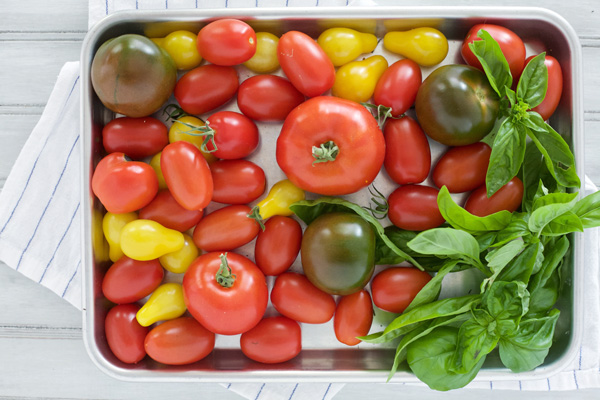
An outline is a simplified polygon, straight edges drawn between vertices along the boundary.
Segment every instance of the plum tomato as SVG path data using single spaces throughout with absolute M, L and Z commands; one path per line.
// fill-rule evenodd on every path
M 381 309 L 387 311 L 394 313 L 402 313 L 408 306 L 423 287 L 431 280 L 431 276 L 426 272 L 413 267 L 390 267 L 378 273 L 373 279 L 371 286 L 371 290 L 374 304 Z
M 297 90 L 287 79 L 274 75 L 256 75 L 245 80 L 240 86 L 238 91 L 237 102 L 239 108 L 242 113 L 253 120 L 260 121 L 283 121 L 291 111 L 305 100 L 304 95 Z
M 176 84 L 173 93 L 175 98 L 181 107 L 186 113 L 194 115 L 204 114 L 217 108 L 228 102 L 235 94 L 238 89 L 239 83 L 238 76 L 236 70 L 232 67 L 207 64 L 194 68 L 183 75 Z
M 482 217 L 504 210 L 511 212 L 516 211 L 521 205 L 524 189 L 523 183 L 518 177 L 514 177 L 506 184 L 499 189 L 495 194 L 488 198 L 485 184 L 472 192 L 469 196 L 464 207 L 467 211 L 474 215 Z
M 248 217 L 251 212 L 251 208 L 245 205 L 230 205 L 217 210 L 205 216 L 197 225 L 193 233 L 193 240 L 197 247 L 207 252 L 232 250 L 252 241 L 259 233 L 260 227 L 257 221 Z
M 276 215 L 266 221 L 264 231 L 259 231 L 255 245 L 255 261 L 257 265 L 265 275 L 275 276 L 287 271 L 296 259 L 300 251 L 302 238 L 302 229 L 299 223 L 295 220 L 288 217 Z
M 421 231 L 438 227 L 445 221 L 440 212 L 437 202 L 438 190 L 432 187 L 419 185 L 406 185 L 398 188 L 392 192 L 388 198 L 389 210 L 388 216 L 391 222 L 396 226 L 402 229 L 416 231 Z
M 207 145 L 208 151 L 212 153 L 215 157 L 222 159 L 238 159 L 243 158 L 249 155 L 258 147 L 259 141 L 259 132 L 255 123 L 250 119 L 241 113 L 230 111 L 221 111 L 211 115 L 207 120 L 207 124 L 214 130 L 214 140 L 216 147 L 210 142 Z
M 450 193 L 460 193 L 473 190 L 484 184 L 488 167 L 491 151 L 490 146 L 483 142 L 478 142 L 469 145 L 450 148 L 439 160 L 433 170 L 432 174 L 432 178 L 436 186 L 440 188 L 445 185 Z
M 545 63 L 548 73 L 548 83 L 546 95 L 542 103 L 532 109 L 534 111 L 539 113 L 544 120 L 548 120 L 552 115 L 556 109 L 561 99 L 563 86 L 563 78 L 561 66 L 557 60 L 553 56 L 545 55 Z M 530 56 L 525 61 L 525 65 L 526 65 L 536 56 Z
M 397 117 L 406 112 L 414 103 L 416 99 L 417 93 L 422 81 L 422 74 L 419 65 L 413 61 L 408 59 L 403 59 L 394 63 L 386 70 L 378 81 L 373 96 L 373 100 L 374 104 L 390 107 L 393 116 Z
M 336 337 L 340 342 L 350 346 L 354 346 L 362 341 L 357 336 L 366 336 L 370 329 L 373 318 L 373 309 L 371 297 L 365 289 L 360 291 L 344 296 L 339 301 L 336 308 L 334 318 L 334 330 Z
M 138 118 L 124 117 L 114 119 L 104 126 L 102 133 L 103 144 L 104 148 L 108 153 L 119 152 L 125 153 L 128 157 L 138 160 L 155 154 L 159 152 L 169 143 L 167 127 L 160 121 L 152 117 L 142 117 Z
M 144 341 L 149 329 L 140 325 L 136 318 L 136 314 L 140 308 L 137 304 L 122 304 L 111 308 L 107 314 L 105 320 L 105 333 L 108 345 L 112 352 L 120 361 L 130 364 L 134 364 L 140 361 L 147 355 L 144 346 Z
M 240 20 L 232 19 L 220 19 L 211 22 L 202 28 L 198 34 L 197 43 L 198 51 L 203 58 L 212 64 L 226 66 L 231 66 L 243 63 L 251 58 L 255 54 L 257 41 L 255 32 L 248 24 Z
M 221 160 L 213 162 L 210 167 L 214 185 L 212 201 L 227 204 L 246 204 L 255 200 L 263 194 L 266 186 L 266 179 L 265 174 L 261 167 L 248 160 L 238 159 L 240 160 Z
M 161 265 L 157 259 L 146 261 L 139 261 L 123 256 L 109 268 L 104 277 L 102 283 L 102 291 L 105 297 L 112 302 L 119 304 L 133 303 L 140 300 L 149 295 L 161 284 L 164 276 L 164 271 Z
M 183 232 L 193 227 L 199 222 L 203 215 L 203 210 L 188 210 L 181 206 L 168 190 L 161 190 L 152 201 L 146 206 L 140 210 L 138 215 L 140 219 L 147 219 L 155 221 L 167 228 Z
M 386 150 L 384 163 L 385 169 L 389 176 L 398 184 L 407 184 L 423 182 L 429 174 L 431 163 L 431 153 L 428 140 L 422 129 L 416 121 L 407 115 L 399 119 L 389 119 L 386 123 L 384 129 L 384 134 L 386 146 Z
M 283 316 L 275 316 L 271 317 L 263 318 L 255 327 L 241 335 L 240 340 L 240 346 L 242 351 L 245 356 L 255 361 L 269 364 L 285 362 L 290 360 L 299 354 L 301 350 L 301 326 L 295 321 Z

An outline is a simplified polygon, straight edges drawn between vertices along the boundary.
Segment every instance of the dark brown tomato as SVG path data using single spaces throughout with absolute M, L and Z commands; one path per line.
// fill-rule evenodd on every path
M 485 185 L 481 186 L 471 193 L 465 204 L 465 209 L 472 214 L 482 217 L 504 210 L 511 212 L 516 211 L 521 206 L 524 188 L 522 181 L 518 177 L 514 177 L 505 185 L 498 190 L 498 191 L 488 199 Z
M 246 204 L 255 200 L 264 193 L 266 182 L 265 173 L 259 166 L 248 160 L 239 159 L 237 160 L 220 160 L 211 164 L 210 168 L 213 180 L 213 201 L 226 204 Z
M 429 186 L 415 185 L 406 185 L 398 188 L 388 197 L 389 211 L 388 215 L 392 223 L 396 226 L 402 229 L 416 231 L 421 231 L 438 227 L 444 222 L 437 203 L 438 190 Z
M 134 364 L 140 361 L 147 355 L 144 346 L 144 341 L 149 329 L 140 325 L 136 318 L 136 314 L 140 308 L 137 304 L 125 304 L 117 305 L 108 311 L 105 321 L 105 331 L 106 337 L 109 347 L 114 355 L 121 361 L 130 364 Z
M 245 80 L 240 86 L 238 91 L 237 102 L 240 110 L 243 114 L 252 119 L 258 121 L 282 121 L 286 118 L 290 111 L 303 102 L 306 98 L 287 79 L 273 75 L 256 75 Z
M 260 231 L 257 237 L 255 248 L 255 260 L 257 265 L 265 275 L 269 275 L 273 276 L 278 275 L 288 270 L 297 257 L 301 247 L 302 235 L 302 230 L 300 224 L 295 220 L 291 218 L 282 216 L 273 216 L 266 221 L 264 231 Z
M 164 275 L 164 271 L 158 259 L 147 261 L 142 261 L 134 260 L 126 256 L 123 256 L 109 268 L 102 281 L 102 290 L 105 297 L 112 302 L 119 304 L 124 304 L 136 302 L 151 294 L 162 282 Z
M 255 327 L 241 335 L 240 340 L 240 347 L 245 356 L 255 361 L 269 364 L 285 362 L 297 356 L 301 350 L 301 326 L 295 321 L 283 316 L 276 316 L 262 319 Z
M 445 185 L 451 193 L 460 193 L 473 190 L 484 184 L 488 167 L 491 150 L 490 146 L 482 142 L 478 142 L 473 144 L 464 146 L 459 146 L 451 148 L 440 158 L 433 170 L 432 174 L 432 178 L 436 186 L 440 188 Z
M 373 310 L 371 298 L 369 294 L 366 290 L 362 290 L 342 297 L 337 305 L 334 317 L 334 330 L 336 337 L 340 342 L 350 346 L 356 345 L 362 341 L 357 336 L 366 336 L 370 329 L 373 318 Z
M 141 159 L 158 153 L 169 143 L 167 127 L 160 121 L 152 117 L 142 117 L 138 118 L 122 117 L 111 121 L 102 129 L 102 136 L 104 149 L 109 153 L 118 152 L 122 152 L 132 159 Z
M 195 226 L 201 219 L 203 215 L 203 210 L 187 210 L 180 205 L 167 188 L 159 192 L 153 200 L 146 206 L 139 211 L 139 219 L 149 219 L 157 222 L 167 228 L 183 232 Z
M 230 205 L 215 211 L 205 216 L 197 225 L 193 233 L 193 240 L 197 247 L 207 252 L 215 252 L 232 250 L 252 241 L 259 233 L 260 227 L 257 221 L 248 217 L 251 212 L 250 206 L 242 205 Z
M 384 165 L 387 173 L 397 184 L 407 184 L 423 182 L 427 177 L 429 173 L 431 164 L 431 154 L 428 140 L 418 123 L 412 118 L 406 116 L 399 119 L 392 119 L 388 120 L 384 128 L 384 133 L 386 145 L 386 153 L 384 161 Z

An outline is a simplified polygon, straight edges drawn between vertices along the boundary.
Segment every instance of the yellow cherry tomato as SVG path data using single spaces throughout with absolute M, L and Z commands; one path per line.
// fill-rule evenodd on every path
M 254 207 L 248 217 L 256 220 L 264 231 L 264 225 L 263 221 L 275 215 L 288 216 L 292 215 L 293 211 L 288 207 L 294 203 L 305 199 L 305 192 L 296 186 L 290 181 L 286 179 L 275 183 L 270 190 L 267 196 Z
M 184 239 L 184 246 L 179 251 L 171 252 L 159 257 L 160 264 L 168 271 L 174 273 L 185 273 L 190 265 L 199 255 L 199 251 L 192 239 L 189 235 L 183 233 Z
M 94 209 L 92 212 L 92 234 L 91 232 L 92 247 L 95 261 L 99 263 L 102 262 L 110 260 L 110 252 L 108 243 L 105 238 L 103 230 L 103 216 L 100 210 Z
M 202 60 L 202 58 L 197 49 L 197 35 L 191 32 L 183 30 L 179 30 L 168 34 L 165 38 L 152 39 L 155 43 L 165 50 L 171 57 L 179 70 L 188 70 L 194 68 L 199 65 Z
M 335 66 L 341 66 L 355 59 L 360 55 L 364 53 L 371 53 L 377 45 L 377 40 L 376 36 L 372 34 L 359 32 L 355 30 L 347 28 L 330 28 L 325 31 L 318 37 L 317 42 L 327 55 Z
M 256 32 L 256 38 L 257 42 L 255 54 L 247 61 L 242 64 L 256 73 L 267 73 L 272 72 L 279 68 L 279 64 L 277 56 L 277 47 L 279 40 L 277 36 L 267 32 Z
M 175 283 L 166 283 L 156 288 L 146 303 L 137 311 L 136 318 L 139 324 L 145 327 L 159 321 L 174 319 L 179 317 L 185 313 L 186 309 L 183 293 L 182 285 Z
M 360 61 L 354 61 L 344 65 L 337 70 L 334 84 L 332 88 L 332 95 L 360 103 L 368 101 L 372 97 L 377 83 L 379 79 L 388 67 L 388 63 L 386 59 L 380 55 L 376 55 Z
M 218 158 L 209 152 L 203 151 L 203 145 L 205 138 L 205 136 L 198 135 L 197 128 L 204 127 L 206 122 L 194 116 L 183 116 L 174 121 L 169 130 L 169 142 L 171 143 L 182 140 L 190 143 L 200 150 L 206 161 L 210 164 L 216 161 Z
M 402 32 L 388 32 L 384 37 L 384 47 L 391 52 L 399 54 L 414 61 L 418 64 L 424 66 L 432 66 L 438 64 L 444 60 L 448 52 L 448 42 L 445 36 L 438 30 L 434 28 L 424 27 Z
M 112 262 L 115 262 L 121 258 L 124 254 L 121 248 L 121 233 L 126 224 L 135 220 L 138 218 L 136 212 L 116 214 L 108 212 L 104 216 L 102 223 L 103 232 L 109 246 L 109 257 Z
M 121 231 L 120 241 L 122 250 L 124 254 L 133 259 L 141 261 L 145 261 L 158 258 L 163 255 L 180 250 L 185 244 L 183 233 L 167 228 L 155 221 L 144 219 L 138 219 L 126 224 Z
M 159 152 L 151 158 L 149 164 L 153 169 L 156 173 L 159 185 L 159 189 L 164 190 L 162 189 L 167 189 L 167 185 L 162 172 L 161 168 L 160 159 L 162 152 Z

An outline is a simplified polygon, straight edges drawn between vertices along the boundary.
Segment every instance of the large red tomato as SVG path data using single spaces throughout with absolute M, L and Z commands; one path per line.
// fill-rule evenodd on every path
M 402 313 L 408 306 L 416 296 L 421 289 L 431 280 L 431 276 L 426 272 L 420 270 L 414 267 L 392 267 L 382 271 L 375 276 L 371 284 L 371 290 L 374 304 L 383 310 L 395 313 Z
M 209 23 L 200 30 L 197 40 L 197 45 L 198 51 L 204 59 L 213 64 L 227 66 L 231 66 L 243 63 L 248 60 L 255 54 L 257 41 L 255 32 L 250 26 L 241 20 L 233 19 L 220 19 Z
M 301 350 L 301 329 L 299 324 L 295 321 L 283 316 L 276 316 L 262 319 L 255 327 L 241 335 L 240 344 L 242 352 L 249 358 L 255 361 L 268 364 L 284 362 L 293 358 L 299 354 Z
M 417 122 L 408 115 L 399 119 L 391 119 L 387 121 L 384 130 L 386 149 L 384 165 L 387 173 L 397 184 L 407 184 L 423 182 L 428 176 L 431 164 L 431 153 L 428 140 L 425 134 Z
M 477 142 L 469 145 L 450 148 L 439 160 L 433 170 L 432 174 L 432 178 L 436 186 L 440 188 L 445 185 L 450 193 L 459 193 L 472 190 L 484 184 L 487 172 L 491 151 L 490 146 L 483 142 Z
M 169 191 L 166 189 L 159 192 L 153 200 L 146 206 L 139 211 L 138 217 L 141 219 L 149 219 L 157 222 L 167 228 L 183 232 L 193 227 L 199 222 L 203 215 L 203 210 L 188 210 L 181 206 Z
M 545 57 L 545 63 L 548 73 L 548 83 L 546 95 L 541 104 L 533 108 L 533 111 L 538 112 L 544 120 L 548 120 L 552 115 L 556 109 L 561 99 L 563 86 L 563 78 L 561 66 L 554 57 L 547 55 Z M 525 65 L 527 65 L 531 59 L 536 56 L 530 56 L 525 60 Z
M 266 186 L 266 178 L 263 169 L 250 161 L 241 159 L 242 160 L 218 160 L 210 165 L 214 188 L 212 201 L 228 204 L 247 204 L 255 200 L 263 194 Z
M 111 308 L 107 314 L 105 321 L 105 332 L 108 345 L 115 356 L 122 362 L 132 364 L 139 362 L 145 357 L 144 341 L 149 329 L 140 325 L 136 318 L 136 314 L 140 308 L 137 304 L 123 304 Z
M 414 104 L 419 87 L 422 81 L 422 74 L 419 65 L 410 59 L 402 59 L 391 65 L 383 74 L 377 82 L 373 96 L 373 102 L 377 105 L 381 105 L 392 108 L 392 116 L 397 117 L 404 113 Z
M 390 220 L 395 226 L 406 230 L 421 231 L 438 227 L 444 222 L 437 203 L 438 190 L 429 186 L 415 185 L 406 185 L 398 188 L 388 197 L 389 211 L 388 215 Z
M 215 109 L 227 103 L 234 95 L 238 89 L 239 83 L 236 70 L 232 67 L 207 64 L 193 69 L 189 71 L 180 78 L 175 87 L 174 92 L 175 98 L 181 107 L 186 113 L 194 115 L 203 114 Z
M 291 111 L 305 100 L 304 95 L 297 90 L 289 81 L 284 78 L 273 75 L 256 75 L 245 80 L 240 86 L 238 92 L 237 103 L 241 112 L 248 117 L 254 120 L 261 121 L 283 121 Z
M 104 148 L 108 153 L 121 152 L 134 159 L 141 159 L 145 157 L 151 156 L 159 152 L 169 143 L 167 127 L 160 121 L 152 117 L 142 117 L 138 118 L 126 117 L 122 117 L 114 119 L 104 126 L 102 133 L 103 144 Z
M 473 191 L 466 201 L 464 208 L 472 214 L 483 217 L 500 211 L 505 210 L 512 212 L 516 211 L 521 205 L 524 188 L 522 181 L 518 177 L 514 177 L 506 184 L 499 189 L 495 194 L 488 198 L 485 184 Z
M 301 247 L 302 235 L 302 230 L 299 223 L 295 220 L 291 218 L 283 216 L 273 216 L 266 221 L 264 231 L 260 231 L 257 238 L 255 246 L 255 260 L 258 267 L 262 270 L 265 275 L 278 275 L 289 269 L 297 257 Z
M 217 210 L 207 215 L 199 222 L 194 230 L 193 236 L 193 240 L 197 247 L 207 252 L 232 250 L 241 246 L 253 240 L 259 233 L 260 227 L 257 221 L 248 217 L 251 212 L 251 208 L 245 205 L 230 205 Z
M 342 297 L 337 305 L 334 317 L 334 330 L 336 337 L 340 342 L 350 346 L 356 345 L 362 341 L 357 336 L 366 336 L 370 329 L 373 318 L 373 309 L 370 295 L 366 290 L 362 290 Z
M 123 256 L 109 268 L 104 277 L 102 283 L 102 292 L 107 299 L 118 304 L 124 304 L 136 302 L 151 294 L 162 282 L 164 275 L 164 271 L 158 259 L 147 261 L 142 261 L 134 260 L 126 256 Z

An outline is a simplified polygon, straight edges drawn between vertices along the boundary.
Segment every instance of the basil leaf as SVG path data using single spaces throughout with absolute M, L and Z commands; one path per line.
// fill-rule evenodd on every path
M 489 232 L 482 234 L 475 237 L 479 245 L 479 252 L 481 253 L 489 248 L 495 243 L 498 233 L 499 232 Z
M 458 264 L 458 260 L 447 260 L 439 271 L 417 294 L 406 309 L 403 312 L 407 312 L 419 306 L 435 301 L 438 297 L 441 290 L 442 279 L 455 268 L 454 267 Z
M 488 262 L 488 267 L 492 272 L 492 276 L 482 281 L 481 288 L 482 294 L 486 289 L 487 287 L 495 282 L 498 276 L 507 265 L 525 248 L 525 244 L 523 241 L 513 240 L 491 252 L 486 255 L 486 259 Z
M 570 194 L 564 193 L 553 193 L 542 197 L 541 197 L 534 202 L 533 211 L 530 216 L 528 222 L 529 229 L 534 233 L 541 233 L 545 226 L 558 217 L 570 211 L 575 206 L 577 193 Z
M 584 227 L 581 220 L 575 213 L 569 211 L 564 214 L 554 219 L 549 223 L 542 229 L 541 234 L 547 236 L 559 236 L 574 232 L 584 232 Z
M 547 68 L 545 64 L 545 53 L 541 53 L 533 58 L 525 67 L 522 73 L 517 86 L 517 97 L 529 105 L 529 108 L 533 108 L 539 105 L 543 100 L 545 98 L 548 84 L 548 75 Z
M 578 201 L 572 210 L 580 219 L 584 228 L 590 228 L 600 226 L 600 190 L 589 195 Z
M 495 247 L 503 245 L 518 238 L 521 238 L 526 241 L 531 234 L 529 230 L 528 223 L 523 219 L 516 216 L 519 214 L 513 214 L 513 218 L 507 227 L 497 233 L 496 242 L 492 245 Z
M 556 204 L 560 204 L 573 203 L 574 199 L 577 197 L 578 193 L 549 193 L 538 197 L 534 199 L 532 211 L 535 211 L 541 207 Z
M 521 317 L 526 314 L 529 308 L 530 293 L 528 292 L 526 284 L 520 281 L 504 282 L 506 281 L 498 281 L 493 283 L 487 291 L 483 294 L 482 303 L 492 317 L 497 320 L 506 319 L 517 320 L 517 325 Z
M 473 369 L 479 362 L 482 359 L 494 349 L 498 343 L 499 337 L 494 334 L 494 328 L 495 322 L 484 310 L 476 310 L 475 312 L 480 315 L 476 318 L 472 318 L 464 322 L 459 329 L 457 346 L 452 361 L 450 368 L 451 372 L 462 374 L 467 373 Z
M 450 228 L 435 228 L 420 233 L 408 243 L 408 247 L 417 252 L 423 254 L 428 254 L 440 256 L 447 256 L 454 259 L 460 259 L 485 271 L 479 259 L 479 245 L 476 239 L 468 233 L 463 231 Z
M 516 281 L 520 281 L 526 284 L 529 280 L 536 266 L 542 262 L 538 256 L 543 251 L 541 243 L 537 242 L 527 245 L 525 248 L 517 257 L 510 261 L 508 265 L 504 267 L 498 275 L 495 281 L 503 281 L 507 282 Z
M 556 181 L 549 171 L 545 164 L 544 157 L 538 149 L 533 141 L 528 141 L 521 172 L 522 180 L 524 187 L 524 193 L 522 205 L 522 209 L 528 212 L 531 211 L 532 205 L 535 198 L 545 194 L 549 191 L 554 192 L 558 190 Z M 546 193 L 541 194 L 540 190 L 543 188 L 546 189 Z
M 511 88 L 507 87 L 505 89 L 506 97 L 507 97 L 512 109 L 517 103 L 517 99 L 516 94 Z
M 507 118 L 500 128 L 494 140 L 486 177 L 487 196 L 490 197 L 498 190 L 514 177 L 519 172 L 525 156 L 527 129 L 522 125 L 514 122 L 511 118 Z
M 512 78 L 508 63 L 499 45 L 488 32 L 484 30 L 480 30 L 477 35 L 482 40 L 476 40 L 469 44 L 470 49 L 480 62 L 491 86 L 496 92 L 500 98 L 504 97 L 505 86 L 511 88 L 512 82 Z
M 559 293 L 559 280 L 557 271 L 563 260 L 570 246 L 569 241 L 565 235 L 555 240 L 551 246 L 547 246 L 544 252 L 544 258 L 539 272 L 532 276 L 528 286 L 530 294 L 530 299 L 529 314 L 545 313 L 554 305 L 558 298 Z

